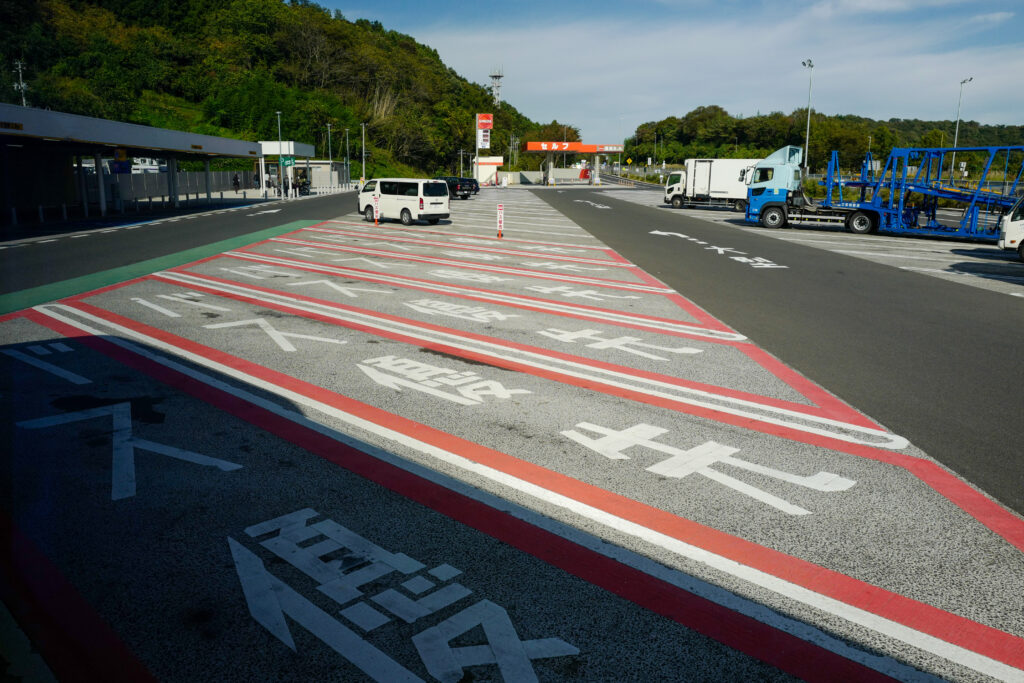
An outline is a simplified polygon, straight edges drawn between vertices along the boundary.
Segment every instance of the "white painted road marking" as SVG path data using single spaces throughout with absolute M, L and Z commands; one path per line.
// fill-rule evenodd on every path
M 79 385 L 89 384 L 93 381 L 59 367 L 51 363 L 34 358 L 15 349 L 2 349 L 2 352 L 6 355 L 50 374 L 54 375 L 74 384 Z
M 40 429 L 63 424 L 109 416 L 113 421 L 113 429 L 111 433 L 113 444 L 111 481 L 112 485 L 111 500 L 118 500 L 136 496 L 135 449 L 141 449 L 194 464 L 216 468 L 222 471 L 240 470 L 241 465 L 151 441 L 134 437 L 132 431 L 131 404 L 126 402 L 107 406 L 18 422 L 17 426 L 26 429 Z
M 238 387 L 208 376 L 193 366 L 200 366 L 311 409 L 404 447 L 409 447 L 437 460 L 488 478 L 497 483 L 585 518 L 604 527 L 626 534 L 677 555 L 863 627 L 900 642 L 987 675 L 1008 680 L 1020 679 L 1020 669 L 924 632 L 707 550 L 660 531 L 655 530 L 457 454 L 268 381 L 254 375 L 68 306 L 58 304 L 34 308 L 40 313 L 92 335 L 104 337 L 117 346 L 219 389 L 296 423 L 342 442 L 348 442 L 344 436 L 311 419 Z M 410 465 L 402 460 L 378 453 L 389 462 L 409 470 Z M 191 365 L 180 363 L 149 349 L 158 349 L 184 359 Z M 266 584 L 259 596 L 265 599 L 275 588 Z M 118 332 L 112 336 L 81 320 Z M 291 600 L 290 595 L 283 591 L 275 595 Z M 275 602 L 276 613 L 283 624 L 283 617 Z M 258 573 L 265 572 L 260 562 Z M 128 339 L 138 339 L 139 345 Z

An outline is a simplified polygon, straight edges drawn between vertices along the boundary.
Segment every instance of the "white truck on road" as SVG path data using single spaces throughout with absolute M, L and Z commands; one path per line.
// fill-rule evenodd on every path
M 1016 251 L 1020 260 L 1024 262 L 1024 197 L 1021 197 L 1011 209 L 1000 218 L 998 247 L 1002 249 L 1011 249 Z
M 741 212 L 745 211 L 747 202 L 747 188 L 751 170 L 761 159 L 685 159 L 684 168 L 670 172 L 666 182 L 664 201 L 676 208 L 688 206 L 713 207 L 729 207 Z

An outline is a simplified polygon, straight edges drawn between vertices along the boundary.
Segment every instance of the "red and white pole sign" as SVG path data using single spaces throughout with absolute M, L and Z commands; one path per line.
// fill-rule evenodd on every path
M 493 128 L 493 114 L 485 113 L 478 113 L 476 116 L 478 130 L 489 130 Z
M 378 225 L 380 216 L 379 203 L 380 198 L 377 196 L 373 196 L 374 212 L 374 220 L 375 226 Z
M 504 219 L 504 211 L 503 204 L 497 204 L 497 237 L 502 238 L 503 225 Z

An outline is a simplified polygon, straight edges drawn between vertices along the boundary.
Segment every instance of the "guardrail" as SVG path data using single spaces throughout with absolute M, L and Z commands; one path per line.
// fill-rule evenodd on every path
M 606 181 L 612 183 L 628 187 L 633 187 L 639 189 L 656 189 L 660 190 L 664 187 L 659 184 L 640 181 L 608 173 L 602 173 L 601 176 L 602 183 Z

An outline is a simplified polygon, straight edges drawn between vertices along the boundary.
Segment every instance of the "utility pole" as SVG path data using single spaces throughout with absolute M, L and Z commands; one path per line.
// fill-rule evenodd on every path
M 345 148 L 346 150 L 345 175 L 345 179 L 346 189 L 349 189 L 350 182 L 351 178 L 350 169 L 349 144 L 349 128 L 346 128 Z
M 365 129 L 366 123 L 361 123 L 362 131 L 362 165 L 361 184 L 365 179 L 366 175 L 365 168 Z
M 330 187 L 333 188 L 334 187 L 333 164 L 333 158 L 331 142 L 331 123 L 327 123 L 328 139 L 329 155 L 328 153 L 329 163 L 329 169 Z
M 459 160 L 460 164 L 459 169 L 460 171 L 459 176 L 462 177 L 463 173 L 463 161 L 462 163 L 463 155 L 463 151 L 460 147 L 459 154 Z
M 974 77 L 969 77 L 960 81 L 960 92 L 957 109 L 955 133 L 950 173 L 950 180 L 951 184 L 954 184 L 955 162 L 955 152 L 958 142 L 958 134 L 963 88 L 965 84 L 972 81 Z
M 21 104 L 24 108 L 27 106 L 25 94 L 28 86 L 23 81 L 23 76 L 22 72 L 24 67 L 24 62 L 21 60 L 15 60 L 15 66 L 18 77 L 18 82 L 14 86 L 15 90 L 20 91 L 21 97 Z
M 813 61 L 809 58 L 801 63 L 802 65 L 809 70 L 809 86 L 808 93 L 807 116 L 804 156 L 804 178 L 809 174 L 809 133 L 811 106 L 811 92 L 813 72 Z
M 283 168 L 282 149 L 281 118 L 281 111 L 276 111 L 279 136 L 278 163 L 278 188 L 280 193 L 283 193 Z

